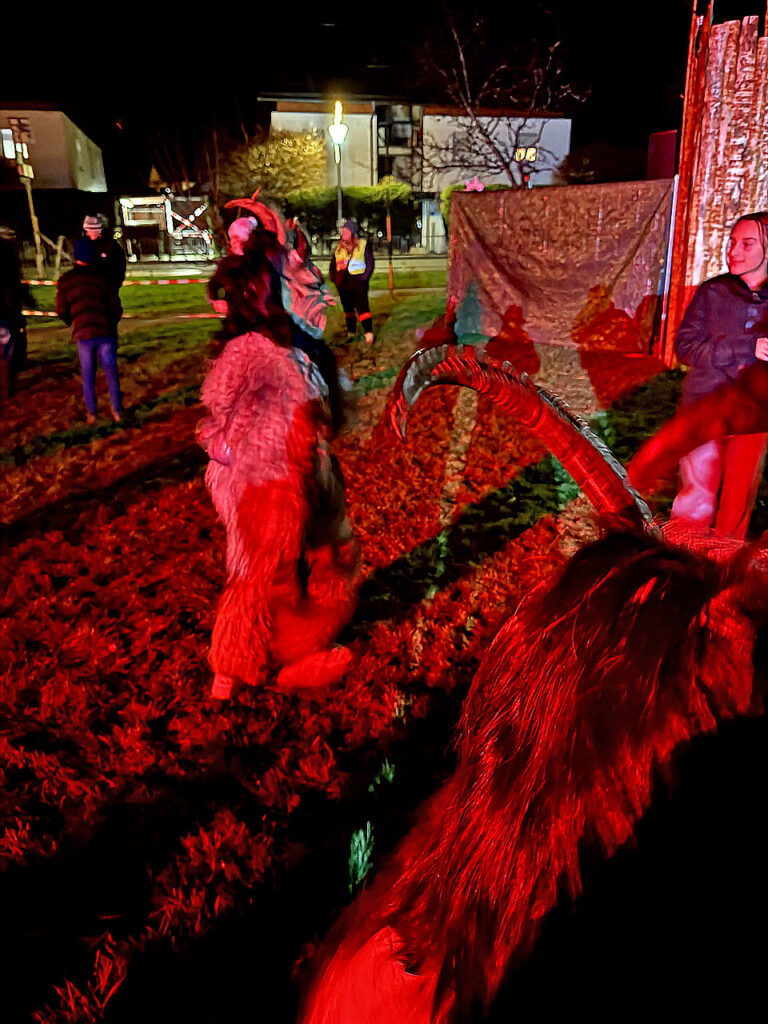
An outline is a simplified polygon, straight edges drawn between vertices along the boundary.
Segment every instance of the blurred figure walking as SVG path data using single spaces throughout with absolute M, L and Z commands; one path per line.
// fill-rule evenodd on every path
M 20 264 L 14 242 L 14 232 L 0 225 L 0 399 L 6 398 L 15 392 L 16 378 L 25 365 L 27 345 L 26 321 L 22 311 L 25 306 L 34 307 L 34 301 L 27 285 L 23 284 Z

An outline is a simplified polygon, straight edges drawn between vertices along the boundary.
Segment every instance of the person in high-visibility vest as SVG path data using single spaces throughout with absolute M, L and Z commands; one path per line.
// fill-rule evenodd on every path
M 374 339 L 368 293 L 369 280 L 374 270 L 374 259 L 372 249 L 366 239 L 360 237 L 358 224 L 354 221 L 348 219 L 343 226 L 339 243 L 331 260 L 329 274 L 330 280 L 337 288 L 344 312 L 348 339 L 353 340 L 356 330 L 356 319 L 364 330 L 366 343 L 370 345 Z

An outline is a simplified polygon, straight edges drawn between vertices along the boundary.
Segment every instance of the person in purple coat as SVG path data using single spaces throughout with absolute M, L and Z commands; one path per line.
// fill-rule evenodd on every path
M 743 368 L 761 360 L 768 360 L 768 210 L 742 216 L 733 227 L 727 253 L 729 273 L 706 280 L 696 290 L 677 332 L 674 349 L 680 361 L 691 367 L 683 388 L 683 404 L 687 405 L 735 380 Z M 745 537 L 762 472 L 766 448 L 766 434 L 728 436 L 702 445 L 681 460 L 680 470 L 682 486 L 673 504 L 672 516 L 684 518 L 702 529 L 713 528 L 721 534 L 741 539 Z

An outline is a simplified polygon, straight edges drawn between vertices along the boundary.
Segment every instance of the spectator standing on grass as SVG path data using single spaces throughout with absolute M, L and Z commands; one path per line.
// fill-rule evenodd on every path
M 343 226 L 339 243 L 331 260 L 329 274 L 331 282 L 337 287 L 343 309 L 348 339 L 352 340 L 355 335 L 357 318 L 364 331 L 366 343 L 370 345 L 374 339 L 368 293 L 369 281 L 374 269 L 374 259 L 372 250 L 366 239 L 360 238 L 358 225 L 355 221 L 347 220 Z
M 0 226 L 0 400 L 14 393 L 17 374 L 24 368 L 27 346 L 26 321 L 22 311 L 25 306 L 34 306 L 34 301 L 28 287 L 23 281 L 12 230 Z
M 122 421 L 122 399 L 117 368 L 117 326 L 123 310 L 117 293 L 95 264 L 94 252 L 91 242 L 86 238 L 78 240 L 74 248 L 74 268 L 61 276 L 57 284 L 56 313 L 63 322 L 72 328 L 72 335 L 76 344 L 81 367 L 84 399 L 87 413 L 86 421 L 90 426 L 96 422 L 95 374 L 97 357 L 105 373 L 112 409 L 112 417 L 115 422 Z
M 683 389 L 683 405 L 689 404 L 736 379 L 742 369 L 758 360 L 768 360 L 768 210 L 742 216 L 733 227 L 727 253 L 729 273 L 704 281 L 697 289 L 679 327 L 675 342 L 675 351 L 681 362 L 691 367 Z M 673 504 L 672 516 L 686 519 L 702 528 L 712 527 L 721 534 L 738 538 L 745 537 L 762 473 L 768 434 L 730 436 L 704 444 L 682 459 L 680 465 L 682 486 Z
M 83 222 L 83 231 L 85 236 L 91 244 L 93 252 L 92 262 L 94 266 L 104 277 L 117 293 L 122 288 L 126 272 L 126 257 L 124 251 L 117 241 L 110 237 L 107 218 L 102 214 L 86 215 Z

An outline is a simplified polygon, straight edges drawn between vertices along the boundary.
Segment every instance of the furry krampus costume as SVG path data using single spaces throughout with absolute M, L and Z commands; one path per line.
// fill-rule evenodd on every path
M 284 309 L 271 310 L 270 260 L 259 260 L 250 247 L 249 268 L 263 266 L 262 280 L 249 282 L 250 302 L 261 310 L 260 328 L 231 337 L 205 379 L 201 396 L 210 414 L 199 426 L 199 440 L 211 458 L 205 477 L 216 508 L 227 529 L 227 583 L 220 601 L 212 637 L 210 660 L 215 674 L 212 695 L 226 698 L 238 681 L 254 684 L 266 682 L 271 669 L 277 670 L 278 687 L 324 686 L 340 678 L 352 660 L 349 650 L 329 647 L 351 614 L 355 603 L 356 553 L 345 512 L 341 474 L 327 447 L 332 430 L 323 379 L 306 352 L 292 344 Z
M 655 773 L 667 768 L 680 744 L 749 709 L 754 699 L 753 648 L 768 605 L 765 556 L 731 541 L 716 543 L 717 559 L 708 558 L 705 538 L 693 552 L 665 541 L 651 525 L 647 509 L 626 484 L 623 471 L 581 422 L 525 379 L 471 349 L 444 344 L 417 354 L 400 375 L 393 416 L 401 429 L 407 407 L 430 384 L 461 384 L 487 394 L 543 437 L 598 506 L 612 532 L 576 555 L 556 580 L 533 593 L 498 633 L 470 688 L 458 729 L 456 774 L 419 810 L 417 823 L 372 884 L 347 911 L 321 948 L 301 1018 L 302 1024 L 438 1024 L 470 1020 L 477 1009 L 487 1011 L 505 974 L 532 951 L 545 917 L 563 892 L 580 893 L 582 844 L 597 843 L 607 857 L 628 841 L 650 801 Z
M 304 237 L 288 231 L 278 211 L 258 201 L 258 189 L 250 199 L 236 199 L 227 203 L 225 207 L 245 210 L 250 215 L 237 218 L 230 227 L 230 252 L 218 262 L 216 270 L 207 285 L 207 297 L 217 309 L 224 308 L 222 326 L 215 336 L 220 343 L 252 330 L 263 330 L 284 344 L 292 344 L 306 352 L 323 377 L 327 391 L 333 429 L 337 432 L 344 420 L 343 397 L 339 384 L 336 360 L 323 338 L 327 317 L 327 307 L 335 302 L 320 273 L 309 257 L 305 242 L 297 249 L 290 240 Z

